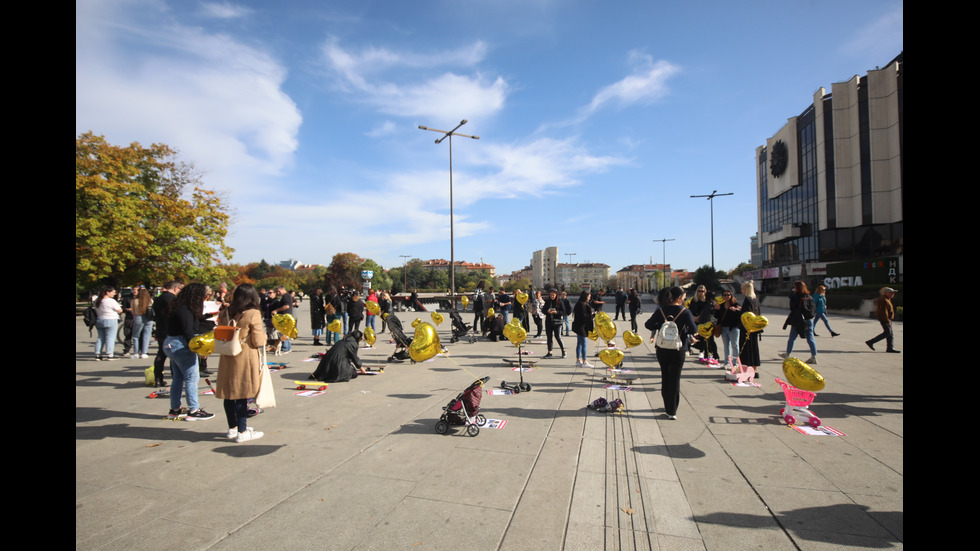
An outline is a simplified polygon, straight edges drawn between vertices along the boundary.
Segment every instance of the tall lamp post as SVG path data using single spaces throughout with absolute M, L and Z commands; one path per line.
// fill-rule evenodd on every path
M 671 238 L 669 239 L 661 239 L 657 240 L 657 239 L 651 240 L 654 242 L 662 242 L 663 246 L 663 252 L 662 261 L 665 271 L 667 270 L 667 266 L 665 252 L 665 243 L 668 241 L 672 241 L 676 239 Z M 665 274 L 664 284 L 666 287 L 667 279 L 667 274 Z
M 691 198 L 707 198 L 711 204 L 710 208 L 711 214 L 711 267 L 713 271 L 715 267 L 714 262 L 714 251 L 713 228 L 713 199 L 717 196 L 729 196 L 734 194 L 732 193 L 728 193 L 718 194 L 716 189 L 710 195 L 692 195 Z
M 431 131 L 444 134 L 441 138 L 435 140 L 435 144 L 440 144 L 444 139 L 449 138 L 450 192 L 450 243 L 451 247 L 450 262 L 450 280 L 452 307 L 455 308 L 456 293 L 455 282 L 454 243 L 453 197 L 453 178 L 452 155 L 452 138 L 454 135 L 473 139 L 479 139 L 479 136 L 467 135 L 455 132 L 468 121 L 464 118 L 456 127 L 449 131 L 440 130 L 421 125 L 418 126 L 419 129 Z
M 570 269 L 571 271 L 571 257 L 577 255 L 577 253 L 564 253 L 568 258 L 569 271 Z M 570 280 L 569 283 L 569 287 L 570 289 L 571 282 Z M 577 271 L 575 272 L 570 272 L 572 273 L 576 273 Z

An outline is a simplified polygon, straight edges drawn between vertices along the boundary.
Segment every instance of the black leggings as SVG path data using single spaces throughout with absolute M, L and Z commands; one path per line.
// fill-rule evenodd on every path
M 561 337 L 561 327 L 560 322 L 554 324 L 551 320 L 547 320 L 546 323 L 547 345 L 547 349 L 549 353 L 552 351 L 553 343 L 553 339 L 556 340 L 564 356 L 565 353 L 564 346 Z
M 684 350 L 672 350 L 656 348 L 656 355 L 661 368 L 662 380 L 662 395 L 665 410 L 668 415 L 676 415 L 680 399 L 680 377 L 686 353 Z

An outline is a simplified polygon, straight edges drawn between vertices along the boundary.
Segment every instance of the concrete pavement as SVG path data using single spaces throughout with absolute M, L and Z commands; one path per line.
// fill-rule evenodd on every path
M 303 359 L 325 348 L 310 345 L 307 302 L 295 313 L 301 330 L 292 353 L 269 361 L 289 361 L 288 368 L 272 373 L 278 405 L 251 419 L 265 438 L 241 445 L 223 438 L 227 428 L 219 399 L 201 395 L 201 404 L 217 417 L 193 423 L 165 421 L 169 401 L 148 398 L 142 372 L 152 360 L 93 361 L 93 338 L 76 319 L 76 549 L 84 549 L 452 549 L 481 550 L 542 549 L 878 549 L 903 547 L 903 355 L 869 351 L 863 343 L 881 329 L 875 320 L 831 316 L 838 337 L 818 336 L 818 370 L 828 382 L 811 407 L 815 414 L 845 436 L 806 436 L 785 425 L 778 415 L 785 396 L 772 379 L 783 374 L 777 353 L 786 347 L 785 311 L 763 309 L 770 322 L 762 340 L 761 387 L 736 387 L 724 381 L 722 371 L 687 360 L 682 378 L 682 398 L 677 421 L 663 417 L 658 364 L 648 344 L 627 350 L 625 365 L 641 375 L 631 391 L 606 390 L 600 379 L 606 367 L 594 357 L 595 370 L 574 366 L 574 335 L 564 338 L 568 359 L 544 359 L 544 336 L 525 346 L 540 367 L 524 374 L 533 391 L 514 395 L 485 395 L 480 409 L 487 418 L 507 420 L 503 429 L 485 428 L 474 438 L 455 428 L 443 436 L 433 430 L 444 406 L 477 377 L 490 376 L 489 389 L 519 378 L 500 360 L 516 352 L 509 342 L 450 343 L 450 317 L 437 328 L 451 354 L 421 363 L 385 364 L 393 349 L 386 333 L 360 355 L 368 366 L 385 365 L 385 373 L 331 385 L 321 397 L 298 397 L 291 381 L 304 379 L 317 365 Z M 626 410 L 620 415 L 590 411 L 585 406 L 599 396 L 624 399 Z M 428 313 L 399 313 L 407 332 L 416 316 L 430 322 Z M 903 324 L 896 323 L 896 348 L 903 350 Z M 798 340 L 796 356 L 807 359 L 806 343 Z M 641 326 L 655 308 L 651 303 L 640 318 Z M 618 321 L 620 334 L 630 324 Z

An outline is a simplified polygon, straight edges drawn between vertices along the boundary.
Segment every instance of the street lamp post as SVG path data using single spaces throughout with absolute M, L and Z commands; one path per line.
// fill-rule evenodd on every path
M 665 243 L 668 241 L 672 241 L 676 239 L 671 238 L 669 239 L 659 239 L 651 240 L 654 242 L 660 241 L 663 245 L 663 251 L 662 262 L 664 267 L 664 271 L 667 271 L 667 266 L 665 252 Z M 664 285 L 666 286 L 667 280 L 665 273 Z
M 434 129 L 421 125 L 418 126 L 419 129 L 437 132 L 445 134 L 440 138 L 435 140 L 435 144 L 440 144 L 445 138 L 449 137 L 450 193 L 450 243 L 451 247 L 450 262 L 450 280 L 452 307 L 455 308 L 456 293 L 455 282 L 454 243 L 453 197 L 453 175 L 452 152 L 452 138 L 454 135 L 473 139 L 479 139 L 479 136 L 467 135 L 455 132 L 468 121 L 464 118 L 456 127 L 449 131 Z
M 718 194 L 716 189 L 710 195 L 692 195 L 691 198 L 707 198 L 711 204 L 710 208 L 711 214 L 711 267 L 713 271 L 715 267 L 714 262 L 714 251 L 713 228 L 713 199 L 717 196 L 729 196 L 734 194 L 732 193 L 728 193 Z

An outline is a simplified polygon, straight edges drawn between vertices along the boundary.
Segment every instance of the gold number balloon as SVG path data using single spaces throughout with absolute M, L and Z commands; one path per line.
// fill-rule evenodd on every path
M 742 324 L 749 333 L 760 331 L 768 325 L 768 319 L 760 315 L 758 316 L 751 312 L 746 312 L 741 315 L 741 320 Z
M 529 298 L 527 293 L 521 292 L 516 293 L 516 298 L 519 304 L 523 305 L 527 302 L 528 298 Z
M 783 372 L 790 384 L 800 389 L 812 392 L 816 392 L 822 390 L 825 386 L 825 379 L 818 372 L 798 358 L 789 357 L 785 359 L 782 365 Z
M 469 302 L 469 298 L 467 296 L 463 296 L 461 297 L 461 301 L 464 311 L 468 306 Z
M 709 321 L 702 324 L 698 325 L 698 332 L 699 336 L 707 339 L 712 337 L 714 329 L 714 323 Z
M 433 357 L 441 351 L 442 347 L 437 333 L 435 327 L 428 323 L 420 321 L 416 326 L 413 340 L 409 348 L 409 354 L 413 361 L 418 362 L 423 362 Z
M 368 312 L 372 315 L 380 315 L 380 307 L 378 303 L 374 301 L 366 301 L 365 305 Z
M 331 332 L 337 333 L 341 332 L 343 327 L 341 319 L 336 319 L 332 321 L 327 325 L 327 330 Z
M 515 317 L 511 322 L 505 325 L 503 331 L 503 335 L 513 344 L 517 346 L 524 342 L 526 338 L 526 331 L 517 319 Z
M 444 320 L 444 316 L 441 314 L 437 312 L 432 312 L 431 317 L 433 321 L 436 325 L 440 325 Z
M 369 327 L 366 327 L 364 333 L 364 338 L 366 342 L 367 342 L 369 346 L 373 347 L 376 341 L 376 334 L 373 328 Z
M 600 359 L 609 367 L 615 367 L 623 361 L 624 354 L 620 349 L 607 348 L 600 351 L 599 354 Z
M 205 357 L 208 356 L 214 352 L 214 334 L 213 331 L 206 334 L 198 335 L 192 338 L 188 343 L 188 347 L 199 356 Z
M 275 314 L 272 319 L 274 327 L 284 335 L 291 339 L 297 338 L 298 334 L 296 327 L 296 319 L 290 314 Z
M 637 346 L 642 343 L 642 337 L 635 333 L 631 331 L 624 331 L 623 335 L 623 339 L 628 349 Z

